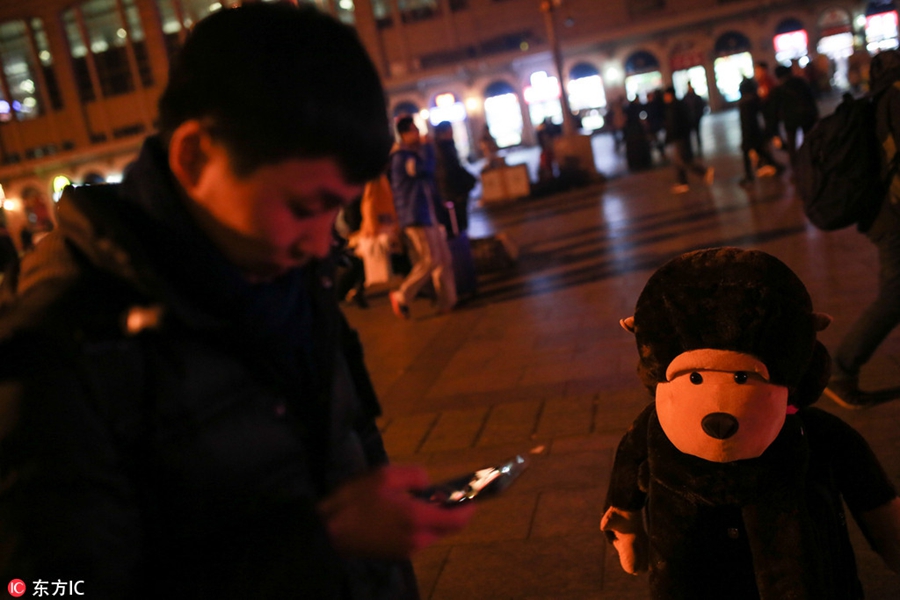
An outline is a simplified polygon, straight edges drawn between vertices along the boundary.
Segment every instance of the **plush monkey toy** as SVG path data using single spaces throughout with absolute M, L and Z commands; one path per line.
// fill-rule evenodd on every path
M 810 405 L 818 399 L 828 379 L 830 358 L 815 334 L 829 325 L 831 317 L 815 312 L 805 286 L 785 264 L 767 253 L 731 248 L 716 248 L 687 253 L 670 261 L 652 275 L 639 298 L 634 315 L 621 323 L 635 335 L 640 357 L 637 372 L 655 400 L 640 415 L 619 444 L 601 526 L 617 550 L 623 570 L 634 574 L 648 569 L 652 598 L 695 600 L 845 600 L 863 598 L 842 505 L 843 500 L 871 544 L 893 570 L 900 572 L 900 499 L 865 440 L 842 420 Z

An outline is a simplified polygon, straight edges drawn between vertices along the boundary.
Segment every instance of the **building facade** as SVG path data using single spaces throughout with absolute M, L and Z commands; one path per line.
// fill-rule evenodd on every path
M 821 88 L 865 87 L 867 58 L 880 49 L 897 47 L 897 13 L 893 0 L 854 1 L 850 0 L 296 0 L 312 3 L 355 26 L 384 79 L 392 115 L 414 114 L 423 130 L 429 122 L 451 121 L 461 155 L 477 155 L 477 141 L 487 129 L 502 148 L 535 143 L 535 127 L 544 120 L 562 121 L 561 85 L 584 130 L 602 128 L 609 103 L 644 97 L 653 89 L 673 84 L 680 96 L 690 83 L 718 111 L 737 101 L 740 78 L 751 75 L 754 62 L 812 64 Z M 65 184 L 116 180 L 136 153 L 144 136 L 155 129 L 156 102 L 165 84 L 169 60 L 194 22 L 234 1 L 201 0 L 0 0 L 0 177 L 6 221 L 11 231 L 38 226 L 44 203 L 50 207 Z

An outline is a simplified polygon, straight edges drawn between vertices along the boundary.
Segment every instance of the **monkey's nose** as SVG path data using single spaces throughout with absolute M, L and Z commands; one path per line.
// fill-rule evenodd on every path
M 739 423 L 735 417 L 727 413 L 711 413 L 704 417 L 701 422 L 702 429 L 711 437 L 722 440 L 730 438 L 738 431 Z

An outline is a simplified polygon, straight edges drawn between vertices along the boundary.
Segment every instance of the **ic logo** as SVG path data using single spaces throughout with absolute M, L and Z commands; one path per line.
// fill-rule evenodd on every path
M 8 587 L 8 591 L 11 596 L 15 597 L 19 597 L 23 596 L 26 592 L 27 588 L 25 582 L 19 579 L 14 579 L 9 582 Z

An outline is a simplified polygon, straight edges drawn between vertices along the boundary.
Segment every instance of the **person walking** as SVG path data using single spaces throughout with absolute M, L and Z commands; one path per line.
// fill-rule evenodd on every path
M 438 222 L 435 208 L 440 201 L 435 179 L 435 153 L 433 145 L 423 140 L 411 116 L 403 116 L 397 122 L 396 126 L 399 142 L 391 154 L 390 177 L 396 211 L 399 224 L 414 256 L 411 271 L 397 290 L 391 292 L 389 296 L 394 314 L 403 319 L 410 318 L 410 303 L 430 278 L 433 283 L 437 299 L 438 313 L 450 312 L 457 302 L 457 296 L 451 257 L 444 228 Z
M 629 170 L 633 172 L 649 169 L 652 165 L 652 159 L 649 134 L 645 122 L 640 115 L 645 112 L 645 106 L 638 97 L 634 97 L 627 105 L 625 112 L 625 123 L 623 135 L 626 151 L 626 160 Z
M 800 130 L 804 135 L 811 129 L 818 119 L 818 109 L 812 89 L 805 79 L 794 74 L 789 66 L 780 65 L 774 69 L 778 83 L 770 94 L 766 109 L 767 113 L 766 121 L 769 137 L 773 139 L 780 139 L 778 132 L 779 123 L 784 125 L 784 143 L 792 167 L 796 162 L 796 157 L 799 146 L 798 137 Z
M 866 234 L 878 250 L 879 275 L 877 297 L 856 320 L 833 354 L 832 376 L 824 393 L 844 408 L 864 408 L 878 401 L 875 396 L 862 392 L 859 387 L 859 372 L 886 337 L 900 322 L 900 179 L 896 171 L 896 153 L 900 143 L 900 133 L 891 124 L 900 122 L 900 91 L 893 83 L 900 81 L 900 51 L 888 50 L 873 57 L 870 69 L 871 94 L 875 99 L 875 126 L 881 149 L 881 172 L 871 175 L 890 181 L 889 189 L 872 223 L 858 223 L 858 229 Z
M 0 465 L 0 578 L 73 582 L 84 597 L 108 599 L 211 598 L 366 600 L 419 598 L 409 554 L 464 526 L 472 512 L 444 509 L 413 497 L 428 485 L 423 468 L 390 466 L 375 419 L 381 413 L 357 336 L 340 312 L 333 289 L 332 230 L 336 215 L 387 162 L 391 141 L 380 77 L 353 29 L 313 8 L 282 3 L 251 3 L 214 12 L 191 28 L 159 101 L 159 133 L 147 138 L 121 184 L 67 188 L 59 202 L 58 225 L 23 259 L 18 278 L 4 278 L 0 304 Z
M 669 87 L 663 93 L 666 154 L 676 170 L 676 184 L 672 189 L 673 193 L 684 193 L 690 190 L 687 177 L 688 171 L 692 172 L 703 178 L 706 185 L 712 185 L 714 176 L 714 170 L 694 160 L 690 144 L 690 116 L 684 103 L 676 98 L 674 88 Z
M 740 98 L 738 105 L 742 137 L 741 148 L 745 175 L 739 184 L 745 187 L 751 185 L 755 179 L 757 167 L 761 167 L 759 171 L 771 170 L 772 174 L 781 174 L 785 169 L 784 165 L 780 164 L 771 154 L 768 149 L 767 139 L 760 123 L 761 104 L 757 92 L 757 85 L 754 79 L 744 78 L 739 86 Z
M 705 99 L 696 92 L 690 83 L 689 83 L 685 94 L 682 99 L 686 106 L 690 117 L 690 137 L 692 146 L 692 150 L 696 148 L 695 152 L 697 156 L 703 156 L 702 145 L 702 138 L 700 130 L 701 119 L 704 115 L 707 104 Z

